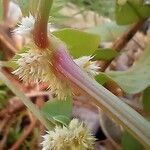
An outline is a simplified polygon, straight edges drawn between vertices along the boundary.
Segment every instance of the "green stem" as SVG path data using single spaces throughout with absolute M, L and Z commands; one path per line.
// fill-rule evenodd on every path
M 39 2 L 39 0 L 31 0 L 29 1 L 30 13 L 33 14 L 31 15 L 35 17 L 37 13 L 38 6 Z
M 112 118 L 128 130 L 139 142 L 143 143 L 144 146 L 150 148 L 150 123 L 145 119 L 138 113 L 133 109 L 122 101 L 117 97 L 109 91 L 92 79 L 78 67 L 70 57 L 66 51 L 66 47 L 62 44 L 61 45 L 57 45 L 55 52 L 53 53 L 52 62 L 54 67 L 55 65 L 55 69 L 60 73 L 75 86 L 82 91 L 84 91 L 90 98 L 92 103 L 96 104 L 99 108 L 100 108 L 111 118 Z
M 26 97 L 24 93 L 11 82 L 2 71 L 1 69 L 0 72 L 0 79 L 11 89 L 14 94 L 20 98 L 21 101 L 22 99 L 22 101 L 29 109 L 45 126 L 48 130 L 51 130 L 54 126 L 50 121 L 46 120 L 42 112 L 32 103 L 30 99 Z
M 39 3 L 37 16 L 35 21 L 35 25 L 33 34 L 33 38 L 35 43 L 39 48 L 44 49 L 48 48 L 50 43 L 49 44 L 47 27 L 49 17 L 49 13 L 53 2 L 53 0 L 40 0 Z

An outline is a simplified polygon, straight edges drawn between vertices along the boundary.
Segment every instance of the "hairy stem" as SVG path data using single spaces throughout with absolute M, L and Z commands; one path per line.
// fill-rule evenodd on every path
M 43 114 L 31 101 L 28 97 L 26 97 L 24 93 L 11 82 L 3 72 L 4 71 L 0 70 L 0 79 L 11 89 L 14 94 L 16 94 L 17 97 L 18 95 L 18 99 L 19 97 L 21 101 L 22 99 L 22 101 L 29 109 L 45 126 L 46 128 L 50 130 L 51 128 L 52 130 L 53 125 L 50 121 L 46 120 Z
M 145 147 L 150 147 L 150 123 L 146 120 L 138 113 L 133 109 L 122 101 L 117 97 L 109 91 L 92 79 L 77 66 L 70 57 L 65 50 L 66 49 L 63 44 L 58 46 L 56 49 L 58 49 L 54 52 L 53 59 L 53 65 L 55 66 L 56 70 L 62 73 L 66 79 L 72 81 L 70 82 L 77 86 L 77 88 L 82 90 L 83 91 L 91 97 L 91 101 L 104 111 L 108 116 L 114 119 L 124 127 L 132 134 L 134 135 L 136 139 L 137 139 L 145 145 Z
M 39 2 L 38 11 L 36 19 L 35 24 L 33 35 L 34 41 L 35 43 L 39 48 L 44 49 L 48 48 L 50 43 L 49 44 L 47 27 L 49 17 L 49 13 L 53 2 L 53 0 L 40 0 Z

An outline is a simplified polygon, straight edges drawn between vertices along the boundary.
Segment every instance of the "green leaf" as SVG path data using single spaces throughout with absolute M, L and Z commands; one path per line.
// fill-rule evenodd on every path
M 29 14 L 30 6 L 30 0 L 17 0 L 17 3 L 21 9 L 22 12 L 24 16 L 30 15 Z
M 139 60 L 130 68 L 126 71 L 111 71 L 107 72 L 107 75 L 119 85 L 122 89 L 128 93 L 137 93 L 144 90 L 146 88 L 150 85 L 150 45 L 144 50 L 143 54 Z
M 142 18 L 146 18 L 150 16 L 150 6 L 148 5 L 144 5 L 143 0 L 129 0 L 125 3 L 127 4 L 122 5 L 122 6 L 117 4 L 116 2 L 116 13 L 115 11 L 116 16 L 116 20 L 118 24 L 123 24 L 121 25 L 129 24 L 133 23 L 142 19 Z
M 144 150 L 144 148 L 132 135 L 125 131 L 122 138 L 122 150 Z
M 95 34 L 88 33 L 73 29 L 65 29 L 61 30 L 53 32 L 53 36 L 54 35 L 61 40 L 67 44 L 65 45 L 67 45 L 70 52 L 73 57 L 76 58 L 87 55 L 91 55 L 98 47 L 100 43 L 100 37 L 97 35 L 93 35 Z
M 143 97 L 143 107 L 145 112 L 150 112 L 150 86 L 144 90 Z
M 117 56 L 118 56 L 118 52 L 114 50 L 109 48 L 108 49 L 104 49 L 100 48 L 102 49 L 98 49 L 93 53 L 93 57 L 92 60 L 107 60 L 105 61 L 111 60 Z
M 0 0 L 0 20 L 2 20 L 3 16 L 3 0 Z
M 67 117 L 63 115 L 59 115 L 52 118 L 54 119 L 54 120 L 62 124 L 68 125 L 70 122 L 70 118 Z
M 89 33 L 91 33 L 99 35 L 101 37 L 101 41 L 104 42 L 108 42 L 116 40 L 119 36 L 127 30 L 128 26 L 120 26 L 118 25 L 114 22 L 107 22 L 109 23 L 105 23 L 101 25 L 91 28 L 87 29 L 86 31 Z
M 95 77 L 95 79 L 99 84 L 103 85 L 108 81 L 111 79 L 106 75 L 103 73 L 101 73 L 99 74 Z
M 56 98 L 55 98 L 52 100 L 46 102 L 43 107 L 42 110 L 46 116 L 48 118 L 46 119 L 52 118 L 57 122 L 61 123 L 66 125 L 67 124 L 70 122 L 72 110 L 72 100 L 70 96 L 69 96 L 64 100 L 59 100 Z

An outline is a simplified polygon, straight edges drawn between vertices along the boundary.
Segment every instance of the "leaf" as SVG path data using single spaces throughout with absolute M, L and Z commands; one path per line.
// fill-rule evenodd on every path
M 122 150 L 144 150 L 144 148 L 132 135 L 125 131 L 122 138 Z
M 150 7 L 149 5 L 145 5 L 143 4 L 143 0 L 128 0 L 125 4 L 121 6 L 116 3 L 116 10 L 115 12 L 116 16 L 116 20 L 118 24 L 124 25 L 133 23 L 140 20 L 144 18 L 146 18 L 150 16 Z
M 70 96 L 69 96 L 64 100 L 59 100 L 56 98 L 55 98 L 52 100 L 46 102 L 43 107 L 42 110 L 48 119 L 51 118 L 53 118 L 55 121 L 66 125 L 67 124 L 70 122 L 72 110 L 72 100 Z
M 24 16 L 30 15 L 29 14 L 30 6 L 30 0 L 17 0 L 17 3 L 21 9 L 22 12 Z
M 117 56 L 118 56 L 118 52 L 114 50 L 109 48 L 105 49 L 104 49 L 100 48 L 102 49 L 98 49 L 93 53 L 93 57 L 92 60 L 108 60 L 106 61 L 111 60 Z
M 146 88 L 150 85 L 150 44 L 144 51 L 142 56 L 141 57 L 131 68 L 126 71 L 110 71 L 106 73 L 108 76 L 109 77 L 117 83 L 125 92 L 130 93 L 137 93 L 144 90 Z
M 107 42 L 113 41 L 117 39 L 115 38 L 117 38 L 123 33 L 125 32 L 128 27 L 129 26 L 120 26 L 118 25 L 114 22 L 109 22 L 105 23 L 101 25 L 91 28 L 87 29 L 86 32 L 96 34 L 100 36 L 101 37 L 101 41 L 104 42 L 104 41 Z
M 54 120 L 62 124 L 67 125 L 70 123 L 70 118 L 67 117 L 63 115 L 59 115 L 52 118 L 54 119 Z
M 150 112 L 150 86 L 144 90 L 143 97 L 143 107 L 145 112 Z
M 111 79 L 106 75 L 103 73 L 99 73 L 95 78 L 95 79 L 99 84 L 103 85 L 109 80 Z
M 67 45 L 70 52 L 73 57 L 76 58 L 83 56 L 90 55 L 97 49 L 100 43 L 100 37 L 97 35 L 96 35 L 89 33 L 84 32 L 74 29 L 65 29 L 61 30 L 53 32 L 53 36 L 54 35 L 61 40 L 67 44 L 65 45 Z

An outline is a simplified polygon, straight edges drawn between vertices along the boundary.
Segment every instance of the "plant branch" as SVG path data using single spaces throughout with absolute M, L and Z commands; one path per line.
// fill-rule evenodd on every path
M 118 39 L 113 43 L 112 48 L 113 50 L 118 51 L 118 52 L 122 50 L 126 45 L 133 37 L 138 30 L 142 27 L 145 22 L 145 18 L 144 20 L 142 20 L 133 25 L 130 29 L 126 32 Z M 111 64 L 112 60 L 105 62 L 101 68 L 101 71 L 105 71 L 110 64 Z
M 48 48 L 49 46 L 48 34 L 47 27 L 49 17 L 49 13 L 53 2 L 53 0 L 40 0 L 39 3 L 37 16 L 35 21 L 35 25 L 33 35 L 34 41 L 37 46 L 42 49 Z
M 122 101 L 117 97 L 109 91 L 92 79 L 75 64 L 66 51 L 66 46 L 65 48 L 63 44 L 59 45 L 58 45 L 57 49 L 54 53 L 52 62 L 56 69 L 58 71 L 63 75 L 66 80 L 70 80 L 71 84 L 72 84 L 82 91 L 84 91 L 87 95 L 91 97 L 91 101 L 104 111 L 106 114 L 114 119 L 130 132 L 137 139 L 145 145 L 143 146 L 149 147 L 150 149 L 150 131 L 150 123 L 146 120 L 138 113 L 133 109 Z

